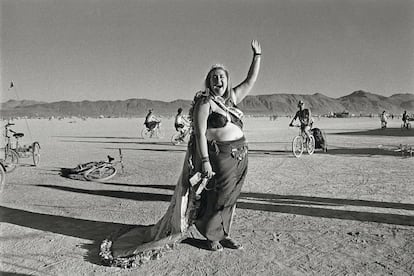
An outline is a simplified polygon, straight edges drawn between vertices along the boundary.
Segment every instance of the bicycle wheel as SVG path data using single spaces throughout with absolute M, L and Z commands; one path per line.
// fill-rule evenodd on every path
M 172 135 L 171 139 L 171 143 L 174 145 L 178 145 L 182 142 L 183 142 L 181 133 L 177 132 L 179 133 L 174 133 L 176 134 Z
M 14 150 L 12 149 L 10 149 L 6 151 L 5 160 L 4 159 L 5 164 L 4 164 L 6 171 L 6 173 L 12 172 L 17 166 L 17 165 L 19 162 L 19 157 L 18 153 Z
M 34 142 L 32 145 L 32 154 L 34 166 L 37 166 L 39 164 L 40 160 L 40 146 L 38 142 Z
M 303 137 L 301 136 L 297 136 L 293 139 L 292 146 L 292 151 L 295 157 L 297 157 L 297 158 L 301 156 L 303 152 Z
M 150 137 L 151 133 L 150 129 L 149 131 L 148 128 L 144 127 L 141 132 L 141 137 L 144 139 L 146 139 Z
M 153 131 L 155 132 L 155 136 L 158 138 L 163 138 L 164 136 L 164 134 L 161 128 L 159 127 L 158 127 Z
M 5 184 L 6 174 L 5 167 L 4 169 L 3 164 L 0 164 L 0 193 L 1 193 Z
M 315 139 L 313 135 L 310 135 L 309 140 L 307 142 L 307 151 L 309 155 L 312 155 L 314 153 L 315 147 Z
M 78 164 L 76 168 L 70 169 L 70 173 L 77 174 L 84 173 L 88 170 L 92 169 L 92 167 L 96 167 L 98 164 L 98 162 L 94 161 L 85 163 L 81 164 Z
M 103 165 L 105 166 L 100 166 L 87 171 L 84 174 L 85 179 L 89 180 L 90 181 L 96 181 L 96 182 L 109 180 L 109 179 L 113 177 L 117 172 L 116 168 L 110 165 Z

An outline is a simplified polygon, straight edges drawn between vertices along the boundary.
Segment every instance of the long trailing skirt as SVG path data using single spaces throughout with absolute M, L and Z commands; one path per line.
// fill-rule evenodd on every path
M 154 225 L 132 227 L 122 229 L 116 233 L 114 233 L 102 242 L 100 248 L 100 255 L 102 262 L 106 265 L 126 268 L 139 266 L 150 260 L 157 259 L 166 252 L 171 250 L 175 244 L 186 237 L 189 226 L 195 225 L 199 232 L 209 240 L 221 240 L 229 234 L 233 214 L 237 199 L 240 194 L 247 170 L 247 144 L 244 137 L 238 140 L 229 142 L 209 141 L 209 155 L 213 170 L 216 174 L 209 182 L 206 188 L 201 194 L 201 198 L 196 197 L 196 192 L 198 185 L 192 187 L 189 178 L 201 170 L 201 161 L 196 152 L 194 135 L 192 136 L 188 145 L 183 168 L 168 208 L 163 217 Z
M 244 137 L 235 141 L 227 142 L 208 141 L 209 156 L 212 168 L 216 174 L 209 183 L 203 192 L 201 198 L 200 206 L 195 224 L 199 232 L 209 240 L 218 241 L 222 240 L 229 235 L 232 220 L 237 200 L 240 194 L 241 190 L 247 171 L 248 160 L 247 155 L 247 143 Z

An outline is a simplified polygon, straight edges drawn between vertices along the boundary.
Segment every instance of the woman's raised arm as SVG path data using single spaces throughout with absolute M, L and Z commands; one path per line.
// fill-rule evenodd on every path
M 244 98 L 249 93 L 257 79 L 260 67 L 261 53 L 261 48 L 260 43 L 256 40 L 251 41 L 251 45 L 253 52 L 253 58 L 246 79 L 234 88 L 234 96 L 235 98 L 233 99 L 235 103 L 236 104 L 240 103 Z

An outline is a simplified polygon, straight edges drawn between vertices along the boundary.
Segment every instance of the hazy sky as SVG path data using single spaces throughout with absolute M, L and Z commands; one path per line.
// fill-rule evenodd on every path
M 122 100 L 132 98 L 144 98 L 169 101 L 179 98 L 191 100 L 195 92 L 201 89 L 206 74 L 212 64 L 222 63 L 229 69 L 233 85 L 237 84 L 245 78 L 252 56 L 250 44 L 252 39 L 259 39 L 263 50 L 261 73 L 252 94 L 292 93 L 311 94 L 319 92 L 331 97 L 340 97 L 357 90 L 363 90 L 387 96 L 397 93 L 414 93 L 414 0 L 183 0 L 0 0 L 1 92 L 1 102 L 13 98 L 30 99 L 50 102 L 62 100 Z M 7 89 L 13 79 L 15 91 Z

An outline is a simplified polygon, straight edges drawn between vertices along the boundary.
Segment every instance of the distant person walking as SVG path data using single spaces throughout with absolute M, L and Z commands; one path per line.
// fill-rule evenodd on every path
M 308 139 L 309 139 L 313 122 L 310 109 L 306 108 L 304 108 L 304 103 L 301 99 L 298 103 L 297 107 L 299 108 L 295 115 L 292 119 L 289 125 L 291 127 L 293 127 L 293 122 L 297 119 L 299 120 L 300 124 L 301 131 L 305 133 Z
M 381 123 L 381 127 L 382 129 L 387 128 L 387 119 L 388 121 L 387 116 L 385 109 L 380 116 Z
M 409 126 L 408 119 L 409 121 L 409 115 L 408 115 L 406 110 L 404 110 L 402 117 L 403 124 L 403 128 L 407 128 L 408 130 Z

